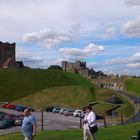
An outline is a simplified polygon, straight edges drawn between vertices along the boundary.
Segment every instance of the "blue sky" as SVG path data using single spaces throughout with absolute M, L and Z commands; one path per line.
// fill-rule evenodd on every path
M 0 0 L 0 40 L 4 42 L 16 42 L 16 54 L 17 60 L 23 60 L 26 65 L 35 68 L 46 68 L 51 65 L 55 64 L 60 65 L 62 60 L 66 60 L 70 61 L 81 60 L 87 62 L 87 66 L 96 70 L 100 70 L 106 73 L 111 74 L 119 74 L 140 75 L 140 5 L 140 0 L 70 0 L 26 0 L 22 1 L 16 0 Z

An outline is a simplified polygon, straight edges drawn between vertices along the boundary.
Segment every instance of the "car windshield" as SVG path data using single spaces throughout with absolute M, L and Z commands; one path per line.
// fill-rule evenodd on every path
M 69 112 L 74 112 L 74 110 L 69 110 Z
M 4 123 L 4 121 L 0 121 L 0 125 L 3 125 Z
M 61 110 L 61 108 L 54 108 L 57 110 Z

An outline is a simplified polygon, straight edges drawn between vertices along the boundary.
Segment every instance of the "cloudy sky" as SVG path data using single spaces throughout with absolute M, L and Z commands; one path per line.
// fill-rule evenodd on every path
M 140 75 L 140 0 L 0 0 L 0 40 L 4 42 L 16 42 L 16 52 L 17 60 L 23 60 L 25 64 L 31 67 L 36 68 L 46 68 L 50 65 L 55 64 L 61 65 L 61 61 L 64 60 L 73 61 L 77 60 L 86 61 L 88 66 L 93 68 L 96 70 L 101 70 L 106 73 L 112 74 L 121 74 Z

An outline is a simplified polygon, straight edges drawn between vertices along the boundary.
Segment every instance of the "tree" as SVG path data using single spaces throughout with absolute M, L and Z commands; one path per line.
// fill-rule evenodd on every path
M 62 70 L 62 67 L 58 65 L 50 65 L 52 66 L 48 67 L 48 70 Z

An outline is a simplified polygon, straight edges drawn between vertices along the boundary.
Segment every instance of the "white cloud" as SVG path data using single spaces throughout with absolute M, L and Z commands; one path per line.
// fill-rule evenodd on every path
M 140 5 L 140 0 L 125 0 L 125 3 L 129 6 Z
M 128 67 L 133 69 L 137 69 L 140 68 L 140 63 L 131 63 L 126 65 L 128 66 Z
M 140 16 L 135 19 L 136 20 L 129 21 L 124 25 L 123 30 L 126 35 L 132 37 L 140 37 Z
M 59 33 L 55 33 L 51 31 L 47 30 L 41 30 L 43 31 L 32 33 L 28 33 L 23 36 L 23 40 L 26 41 L 36 43 L 44 47 L 49 48 L 55 47 L 57 45 L 61 43 L 68 42 L 72 41 L 71 40 L 71 37 L 70 36 Z
M 104 50 L 104 46 L 97 46 L 94 44 L 91 43 L 83 49 L 75 48 L 60 48 L 59 51 L 65 58 L 66 59 L 84 59 L 85 57 L 89 57 L 89 56 L 100 52 Z
M 130 64 L 134 63 L 135 64 L 140 62 L 140 52 L 136 52 L 138 53 L 135 53 L 132 55 L 128 57 L 121 57 L 113 58 L 112 60 L 108 60 L 104 63 L 107 65 L 112 65 L 125 64 L 129 64 L 130 62 Z
M 103 34 L 103 39 L 112 39 L 116 37 L 117 33 L 117 31 L 115 27 L 108 27 L 106 30 L 104 36 Z

